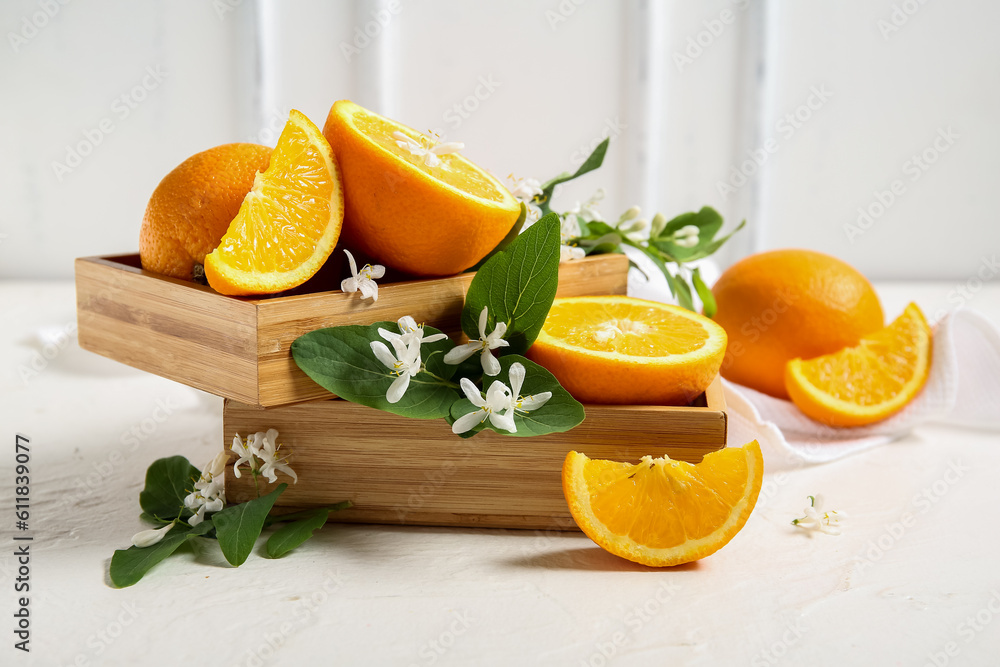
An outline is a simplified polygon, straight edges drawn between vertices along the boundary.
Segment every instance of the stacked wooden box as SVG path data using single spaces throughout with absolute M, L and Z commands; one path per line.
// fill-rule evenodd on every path
M 383 284 L 376 303 L 336 290 L 336 281 L 314 280 L 296 293 L 267 298 L 236 298 L 219 295 L 210 288 L 141 270 L 138 255 L 78 258 L 76 272 L 79 341 L 83 348 L 224 398 L 222 445 L 227 450 L 234 436 L 276 428 L 300 480 L 281 496 L 282 509 L 323 505 L 349 499 L 355 507 L 330 516 L 336 521 L 525 528 L 574 529 L 561 493 L 561 462 L 572 448 L 597 458 L 631 460 L 650 453 L 696 462 L 706 453 L 725 446 L 727 419 L 718 379 L 693 405 L 684 407 L 588 405 L 586 422 L 569 432 L 533 438 L 512 438 L 486 431 L 468 440 L 454 436 L 445 422 L 407 419 L 337 399 L 301 372 L 290 355 L 290 344 L 300 335 L 322 327 L 397 319 L 405 314 L 457 337 L 459 317 L 472 274 Z M 561 264 L 558 295 L 625 294 L 628 262 L 624 255 L 602 255 Z M 228 499 L 239 502 L 252 496 L 253 484 L 249 477 L 233 478 L 230 471 L 226 481 Z

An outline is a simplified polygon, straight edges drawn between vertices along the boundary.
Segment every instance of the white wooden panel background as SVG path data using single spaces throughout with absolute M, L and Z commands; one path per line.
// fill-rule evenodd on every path
M 724 265 L 755 249 L 806 246 L 839 255 L 875 279 L 993 279 L 992 256 L 1000 247 L 994 185 L 1000 177 L 1000 42 L 988 33 L 1000 18 L 1000 5 L 983 0 L 846 0 L 806 3 L 775 0 L 510 0 L 503 1 L 413 0 L 389 0 L 235 0 L 148 2 L 9 0 L 0 9 L 4 43 L 0 48 L 0 277 L 69 277 L 76 256 L 135 251 L 144 203 L 163 175 L 188 156 L 216 144 L 250 140 L 272 145 L 289 108 L 299 108 L 321 126 L 333 100 L 347 97 L 416 127 L 467 143 L 465 154 L 498 175 L 548 177 L 580 162 L 588 148 L 609 133 L 613 142 L 604 169 L 559 192 L 567 207 L 602 186 L 609 193 L 602 210 L 610 217 L 633 203 L 671 215 L 707 204 L 720 209 L 730 225 L 745 217 L 750 223 L 720 260 Z M 875 212 L 896 179 L 902 191 L 865 230 L 853 229 L 860 207 Z M 346 58 L 342 44 L 350 44 L 380 12 L 391 19 L 357 52 Z M 915 179 L 911 156 L 926 151 L 936 160 Z M 956 139 L 935 156 L 934 137 L 949 128 Z M 88 147 L 78 163 L 67 161 L 68 150 Z M 771 147 L 760 167 L 747 160 Z M 797 128 L 782 118 L 798 112 Z

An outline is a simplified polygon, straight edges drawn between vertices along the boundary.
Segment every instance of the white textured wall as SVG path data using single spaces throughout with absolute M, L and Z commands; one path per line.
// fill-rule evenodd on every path
M 983 0 L 892 0 L 809 3 L 772 0 L 645 1 L 583 0 L 401 0 L 398 6 L 385 0 L 238 0 L 146 2 L 7 0 L 0 7 L 0 129 L 0 277 L 69 277 L 76 256 L 136 251 L 142 211 L 158 180 L 189 154 L 237 139 L 271 143 L 289 108 L 298 107 L 321 126 L 332 101 L 348 97 L 422 130 L 433 129 L 468 146 L 464 153 L 498 175 L 549 177 L 579 162 L 588 148 L 608 133 L 614 137 L 605 168 L 558 193 L 566 207 L 602 186 L 609 192 L 604 211 L 609 217 L 635 202 L 671 215 L 709 203 L 734 223 L 745 216 L 750 224 L 722 259 L 727 262 L 754 249 L 794 245 L 816 248 L 841 256 L 875 278 L 968 278 L 1000 245 L 1000 227 L 993 222 L 993 184 L 1000 174 L 996 153 L 1000 145 L 1000 42 L 987 34 L 1000 16 L 1000 6 Z M 918 180 L 905 161 L 931 146 L 940 127 L 959 137 Z M 845 229 L 898 178 L 903 192 L 866 230 Z M 777 124 L 825 86 L 830 93 L 793 132 Z M 390 20 L 356 52 L 345 48 L 378 15 Z M 744 180 L 735 171 L 771 138 L 773 150 Z M 889 33 L 894 5 L 916 11 Z M 91 153 L 67 164 L 67 150 L 82 144 Z M 134 92 L 143 99 L 130 107 L 121 98 Z

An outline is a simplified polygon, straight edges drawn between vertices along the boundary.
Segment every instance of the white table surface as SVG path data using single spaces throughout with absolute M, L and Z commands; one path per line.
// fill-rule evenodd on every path
M 111 588 L 106 573 L 111 555 L 141 529 L 137 499 L 146 467 L 158 457 L 182 453 L 200 467 L 220 448 L 222 400 L 79 350 L 75 340 L 45 357 L 35 331 L 47 326 L 74 327 L 75 291 L 71 282 L 0 282 L 3 326 L 0 332 L 0 414 L 5 444 L 0 455 L 0 607 L 3 665 L 667 665 L 1000 665 L 1000 534 L 997 513 L 1000 436 L 941 424 L 923 426 L 904 439 L 833 463 L 767 476 L 760 502 L 742 532 L 725 548 L 700 562 L 658 571 L 610 556 L 579 533 L 335 525 L 279 561 L 255 554 L 238 570 L 227 565 L 213 543 L 163 562 L 131 589 Z M 16 563 L 12 554 L 14 437 L 19 431 L 32 439 L 31 653 L 13 649 Z M 897 315 L 909 299 L 916 300 L 929 316 L 954 304 L 956 284 L 878 284 L 888 318 Z M 816 492 L 850 515 L 842 536 L 809 535 L 789 525 Z M 1000 323 L 1000 285 L 986 284 L 967 304 Z M 907 512 L 913 515 L 907 527 L 895 526 Z

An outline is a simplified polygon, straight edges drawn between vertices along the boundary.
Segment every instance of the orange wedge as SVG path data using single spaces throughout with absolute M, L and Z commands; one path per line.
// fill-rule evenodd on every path
M 526 355 L 548 369 L 578 401 L 595 403 L 685 405 L 702 393 L 718 373 L 725 353 L 727 337 L 722 327 L 706 317 L 680 307 L 618 295 L 556 298 L 540 333 Z
M 442 152 L 458 149 L 348 101 L 340 100 L 331 108 L 324 130 L 343 170 L 346 203 L 345 241 L 381 263 L 416 275 L 439 276 L 458 273 L 476 264 L 503 240 L 520 215 L 520 204 L 500 182 L 457 152 Z
M 563 491 L 573 518 L 584 533 L 605 550 L 634 562 L 655 567 L 678 565 L 708 556 L 727 544 L 744 526 L 756 503 L 762 485 L 763 461 L 759 444 L 755 440 L 743 446 L 712 452 L 696 465 L 667 458 L 645 457 L 637 464 L 589 458 L 573 450 L 566 456 L 562 472 Z
M 861 338 L 859 345 L 808 360 L 796 359 L 787 362 L 785 372 L 785 385 L 792 402 L 806 415 L 827 425 L 842 427 L 867 425 L 884 419 L 899 411 L 914 399 L 927 381 L 932 359 L 932 332 L 924 316 L 916 303 L 911 303 L 891 325 Z
M 293 110 L 271 156 L 268 169 L 256 175 L 253 185 L 217 248 L 205 258 L 205 273 L 210 285 L 221 294 L 240 295 L 276 293 L 300 285 L 317 272 L 335 247 L 342 227 L 344 206 L 340 172 L 328 143 L 315 125 L 299 111 Z

